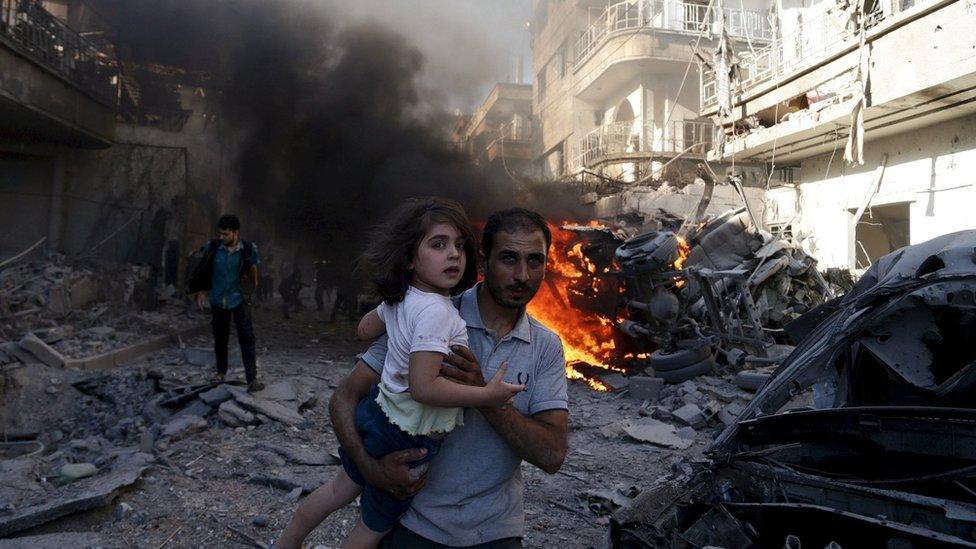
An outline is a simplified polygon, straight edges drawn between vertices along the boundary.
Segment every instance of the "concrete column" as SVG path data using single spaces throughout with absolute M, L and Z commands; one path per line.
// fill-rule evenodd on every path
M 59 250 L 61 246 L 62 223 L 63 213 L 64 173 L 64 153 L 60 150 L 54 157 L 51 181 L 49 222 L 47 247 L 52 250 Z

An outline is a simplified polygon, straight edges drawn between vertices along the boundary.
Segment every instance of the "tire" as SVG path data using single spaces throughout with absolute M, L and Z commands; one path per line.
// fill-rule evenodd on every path
M 669 353 L 659 349 L 653 352 L 649 359 L 650 366 L 657 372 L 664 372 L 676 370 L 697 364 L 706 359 L 712 357 L 711 349 L 708 345 L 692 349 L 680 349 L 673 352 Z
M 668 371 L 655 371 L 654 376 L 662 379 L 669 384 L 677 384 L 711 372 L 715 364 L 714 357 L 710 356 L 699 362 L 686 367 Z

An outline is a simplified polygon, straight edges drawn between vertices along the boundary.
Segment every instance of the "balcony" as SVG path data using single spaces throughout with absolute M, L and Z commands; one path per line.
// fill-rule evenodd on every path
M 118 66 L 114 57 L 107 49 L 84 37 L 47 11 L 35 0 L 0 0 L 0 44 L 4 45 L 57 75 L 88 95 L 106 105 L 114 105 L 118 80 Z
M 656 29 L 681 33 L 696 33 L 703 32 L 713 36 L 717 30 L 718 11 L 705 5 L 688 3 L 675 0 L 640 0 L 620 2 L 609 6 L 590 26 L 577 42 L 575 52 L 574 69 L 578 69 L 591 54 L 616 35 L 643 29 Z M 759 11 L 724 8 L 726 32 L 731 36 L 766 42 L 772 37 L 765 13 Z
M 486 157 L 488 162 L 494 162 L 497 158 L 503 161 L 512 160 L 530 160 L 533 156 L 535 129 L 532 124 L 519 119 L 508 122 L 497 129 L 496 137 L 486 146 Z
M 642 159 L 655 155 L 669 156 L 684 152 L 703 155 L 709 150 L 716 137 L 717 128 L 709 121 L 676 120 L 669 122 L 666 126 L 650 121 L 639 125 L 629 121 L 613 123 L 598 127 L 580 138 L 575 145 L 572 158 L 573 168 L 578 169 L 592 167 L 598 163 L 615 160 L 624 161 Z
M 755 50 L 739 53 L 739 90 L 745 95 L 763 84 L 800 71 L 825 59 L 833 53 L 856 43 L 859 30 L 856 24 L 843 22 L 839 13 L 825 12 L 799 24 L 785 36 L 775 37 L 769 45 Z M 701 84 L 702 112 L 707 112 L 717 105 L 717 82 L 714 70 L 707 69 L 702 72 Z M 878 2 L 873 10 L 865 16 L 865 29 L 871 29 L 891 15 L 882 11 L 882 3 Z

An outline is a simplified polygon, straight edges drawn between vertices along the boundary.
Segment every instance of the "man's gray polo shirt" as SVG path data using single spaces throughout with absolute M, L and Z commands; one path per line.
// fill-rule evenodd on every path
M 415 498 L 410 509 L 400 522 L 411 531 L 441 544 L 457 546 L 469 546 L 504 538 L 524 536 L 523 485 L 519 458 L 476 409 L 466 409 L 464 417 L 465 424 L 452 432 L 446 439 L 440 452 L 432 462 L 427 484 Z M 562 345 L 558 336 L 527 314 L 522 314 L 512 331 L 500 340 L 496 340 L 495 333 L 485 328 L 478 306 L 476 285 L 455 299 L 460 315 L 467 325 L 470 349 L 478 359 L 486 380 L 491 378 L 503 362 L 509 363 L 505 381 L 526 384 L 526 391 L 516 396 L 514 405 L 522 414 L 528 416 L 553 409 L 568 409 L 565 367 Z M 379 374 L 382 370 L 386 349 L 385 338 L 372 345 L 361 359 Z

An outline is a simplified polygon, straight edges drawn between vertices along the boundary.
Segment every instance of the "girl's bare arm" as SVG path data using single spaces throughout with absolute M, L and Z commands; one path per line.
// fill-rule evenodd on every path
M 503 406 L 514 396 L 525 389 L 524 385 L 516 385 L 502 381 L 507 365 L 503 365 L 487 384 L 482 387 L 458 384 L 440 376 L 440 371 L 445 355 L 436 352 L 422 351 L 411 353 L 409 364 L 409 381 L 411 398 L 416 401 L 426 405 L 442 407 L 488 407 Z
M 370 341 L 380 336 L 386 332 L 385 324 L 379 315 L 376 309 L 373 309 L 362 318 L 357 329 L 357 337 L 361 340 Z

